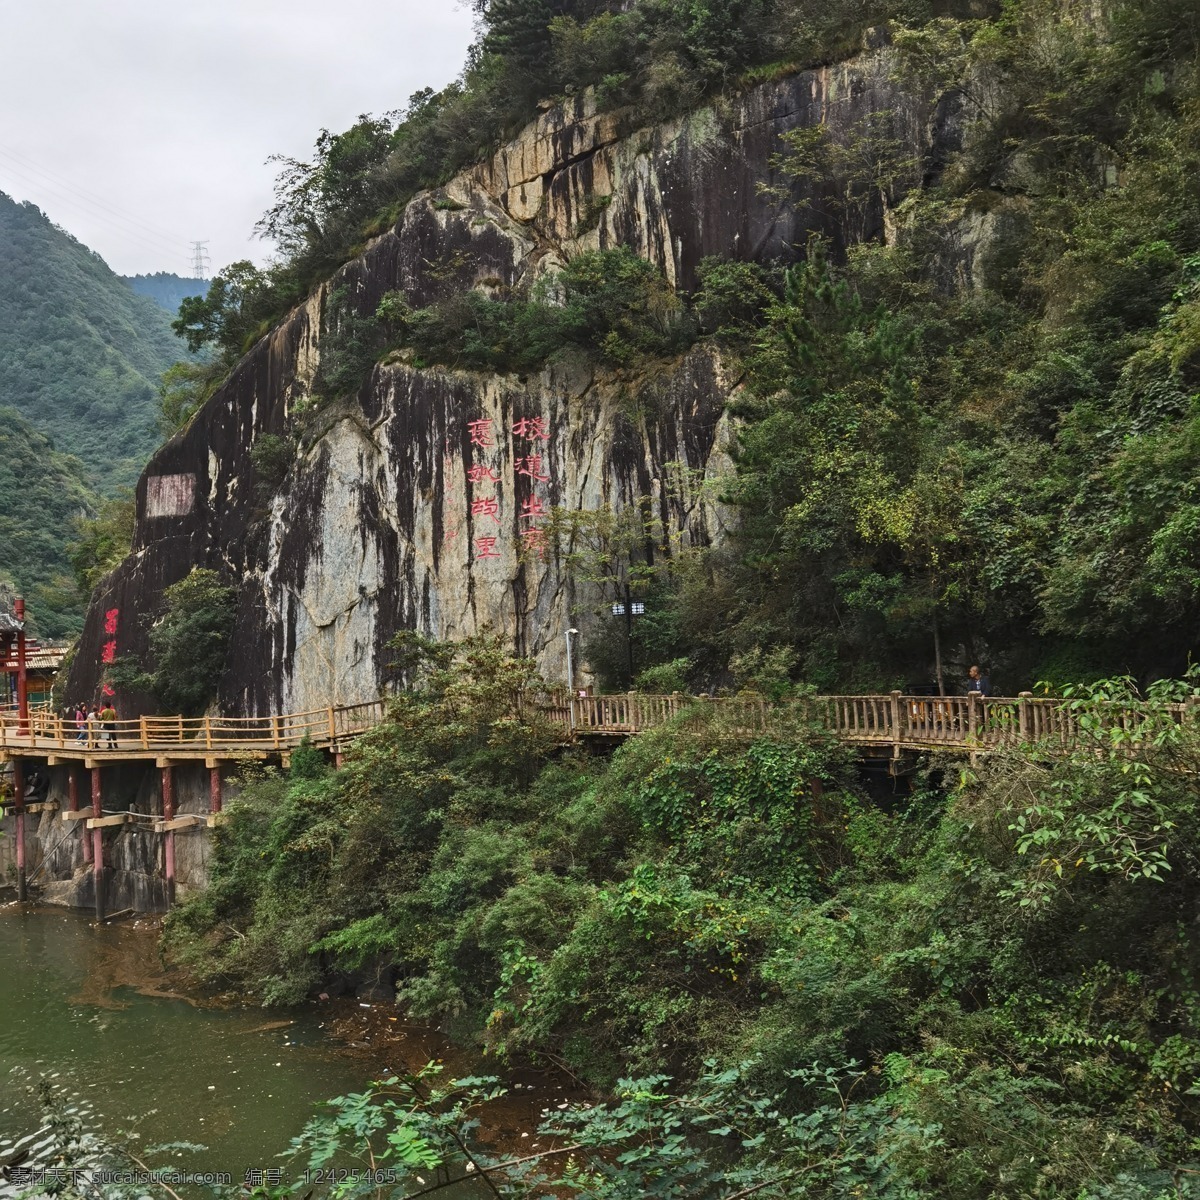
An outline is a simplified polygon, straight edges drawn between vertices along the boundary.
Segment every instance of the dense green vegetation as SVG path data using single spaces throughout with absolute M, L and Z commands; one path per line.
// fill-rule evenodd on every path
M 679 639 L 668 655 L 689 654 L 699 670 L 771 644 L 795 651 L 800 676 L 817 685 L 878 687 L 931 674 L 935 635 L 971 660 L 990 659 L 1004 689 L 1125 668 L 1145 678 L 1182 670 L 1197 644 L 1196 422 L 1200 388 L 1200 108 L 1196 107 L 1199 32 L 1195 13 L 1171 2 L 1114 6 L 1111 28 L 1057 19 L 1054 5 L 1030 0 L 1009 5 L 996 23 L 941 23 L 899 37 L 912 71 L 926 64 L 1002 100 L 977 110 L 978 129 L 937 186 L 911 195 L 900 210 L 901 233 L 893 247 L 860 246 L 835 265 L 814 247 L 739 337 L 751 384 L 732 495 L 743 517 L 736 542 L 688 569 L 679 583 Z M 974 289 L 948 288 L 942 275 L 965 231 L 975 227 Z
M 25 596 L 37 635 L 48 638 L 72 635 L 81 629 L 83 593 L 78 590 L 65 547 L 79 520 L 91 512 L 97 501 L 86 480 L 85 466 L 76 458 L 57 449 L 53 441 L 33 428 L 15 409 L 0 406 L 0 581 L 9 581 Z M 121 553 L 129 550 L 126 540 Z
M 507 1058 L 548 1060 L 603 1088 L 630 1073 L 667 1075 L 641 1087 L 648 1125 L 607 1143 L 643 1147 L 626 1165 L 654 1195 L 726 1195 L 702 1175 L 765 1181 L 803 1171 L 808 1182 L 770 1195 L 984 1198 L 1170 1195 L 1174 1165 L 1196 1166 L 1200 1079 L 1194 904 L 1199 884 L 1196 728 L 1176 724 L 1163 702 L 1200 693 L 1190 684 L 1162 685 L 1124 728 L 1105 723 L 1103 697 L 1135 701 L 1126 682 L 1073 701 L 1090 736 L 1075 754 L 1012 753 L 973 770 L 946 762 L 903 795 L 871 798 L 856 781 L 848 755 L 803 723 L 802 707 L 781 705 L 759 735 L 736 732 L 737 716 L 703 709 L 626 745 L 608 762 L 557 750 L 553 730 L 512 716 L 510 696 L 535 683 L 532 665 L 511 660 L 488 638 L 446 648 L 409 638 L 400 647 L 413 685 L 335 773 L 313 752 L 297 754 L 290 772 L 251 775 L 218 835 L 210 889 L 170 915 L 168 947 L 205 977 L 250 986 L 275 1003 L 300 999 L 338 972 L 396 978 L 400 1003 Z M 678 1127 L 697 1141 L 666 1173 L 700 1171 L 682 1191 L 653 1191 L 689 1086 L 718 1091 L 704 1064 L 711 1058 L 734 1072 L 710 1111 L 729 1115 L 757 1096 L 778 1096 L 779 1107 Z
M 4 460 L 0 465 L 0 575 L 24 591 L 41 636 L 64 637 L 80 630 L 86 598 L 98 577 L 128 551 L 129 539 L 80 567 L 69 562 L 95 551 L 107 532 L 88 533 L 85 522 L 105 497 L 133 483 L 157 441 L 158 378 L 180 351 L 167 314 L 147 297 L 139 296 L 96 255 L 53 224 L 37 208 L 0 196 L 0 395 Z M 83 549 L 70 547 L 82 535 Z
M 387 293 L 373 316 L 360 316 L 347 309 L 342 289 L 330 295 L 331 317 L 314 390 L 323 400 L 357 392 L 380 357 L 388 361 L 397 351 L 415 366 L 438 364 L 480 371 L 523 372 L 539 368 L 552 358 L 575 350 L 594 354 L 607 366 L 639 364 L 687 346 L 699 331 L 691 308 L 680 301 L 654 266 L 625 248 L 578 254 L 551 282 L 538 287 L 532 295 L 492 299 L 477 291 L 462 292 L 427 308 L 411 309 L 401 292 Z
M 142 274 L 124 278 L 134 293 L 151 298 L 161 307 L 174 316 L 183 300 L 191 296 L 204 295 L 207 291 L 209 281 L 180 276 L 169 272 L 157 272 L 150 274 Z
M 194 716 L 202 714 L 214 697 L 227 661 L 234 620 L 235 592 L 216 571 L 194 567 L 188 576 L 163 591 L 164 605 L 149 635 L 149 664 L 126 657 L 116 660 L 107 671 L 108 681 L 121 690 L 152 693 L 162 712 Z
M 16 408 L 36 427 L 86 464 L 93 483 L 103 492 L 133 481 L 156 444 L 155 427 L 157 383 L 161 374 L 178 356 L 178 344 L 170 329 L 170 318 L 150 298 L 139 296 L 96 255 L 53 224 L 34 206 L 16 203 L 0 193 L 0 253 L 6 266 L 0 281 L 0 403 Z

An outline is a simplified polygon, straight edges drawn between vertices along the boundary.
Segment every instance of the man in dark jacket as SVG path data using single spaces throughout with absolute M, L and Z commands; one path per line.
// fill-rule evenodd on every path
M 988 677 L 982 674 L 979 665 L 972 665 L 968 672 L 968 693 L 978 693 L 984 696 L 990 695 L 990 682 Z

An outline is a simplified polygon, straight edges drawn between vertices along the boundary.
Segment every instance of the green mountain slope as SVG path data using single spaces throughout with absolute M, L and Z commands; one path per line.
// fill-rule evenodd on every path
M 85 469 L 82 461 L 55 448 L 54 441 L 37 431 L 12 408 L 0 407 L 0 580 L 11 581 L 28 599 L 38 635 L 55 638 L 76 633 L 82 626 L 83 603 L 76 590 L 64 546 L 77 516 L 94 510 L 95 498 L 84 481 Z
M 138 295 L 94 253 L 53 224 L 32 204 L 19 204 L 0 193 L 0 404 L 16 408 L 37 428 L 53 437 L 61 449 L 79 456 L 97 487 L 104 492 L 133 481 L 156 443 L 156 387 L 162 371 L 180 356 L 180 346 L 170 329 L 170 315 L 150 298 Z
M 202 296 L 206 294 L 209 284 L 207 280 L 184 277 L 169 272 L 157 272 L 153 274 L 143 274 L 122 278 L 136 294 L 150 298 L 174 317 L 183 299 L 194 296 Z

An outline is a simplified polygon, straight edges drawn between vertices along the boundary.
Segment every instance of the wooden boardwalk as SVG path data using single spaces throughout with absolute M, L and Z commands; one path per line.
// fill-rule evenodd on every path
M 1075 709 L 1063 699 L 1023 693 L 1016 697 L 986 697 L 976 694 L 959 697 L 914 696 L 895 692 L 887 694 L 814 696 L 789 702 L 777 710 L 764 699 L 753 697 L 703 698 L 633 694 L 575 698 L 571 715 L 565 704 L 554 711 L 555 719 L 574 727 L 579 734 L 629 735 L 657 726 L 686 710 L 708 705 L 724 712 L 732 727 L 747 731 L 765 727 L 771 712 L 790 711 L 799 719 L 831 733 L 843 741 L 875 752 L 886 751 L 897 757 L 905 751 L 948 750 L 979 754 L 1025 744 L 1066 750 L 1086 739 Z M 1141 719 L 1135 709 L 1114 705 L 1106 720 L 1133 729 Z M 1200 707 L 1183 704 L 1171 706 L 1177 721 L 1200 718 Z
M 0 710 L 0 759 L 33 756 L 90 766 L 124 760 L 217 762 L 244 759 L 286 758 L 303 742 L 338 753 L 384 717 L 385 700 L 273 716 L 247 718 L 151 716 L 114 723 L 112 745 L 103 736 L 98 743 L 80 739 L 73 724 L 44 709 L 31 712 L 28 732 L 19 731 L 16 713 Z M 1076 711 L 1061 699 L 1023 694 L 1017 697 L 929 697 L 894 694 L 816 696 L 788 703 L 787 710 L 848 743 L 897 755 L 905 751 L 945 749 L 976 753 L 1029 743 L 1066 749 L 1082 740 Z M 543 715 L 563 727 L 565 736 L 626 737 L 661 725 L 686 711 L 720 710 L 733 728 L 749 731 L 764 727 L 773 708 L 757 697 L 712 698 L 634 693 L 569 699 L 562 693 L 538 707 Z M 1111 720 L 1134 727 L 1136 712 L 1114 707 Z M 1178 721 L 1200 716 L 1200 706 L 1176 705 Z
M 177 835 L 219 824 L 223 815 L 223 772 L 239 761 L 273 759 L 286 763 L 302 742 L 331 751 L 338 760 L 351 743 L 385 717 L 386 700 L 259 718 L 149 716 L 114 723 L 112 744 L 81 741 L 74 724 L 46 709 L 31 710 L 24 730 L 15 711 L 0 708 L 0 758 L 12 782 L 0 816 L 12 816 L 18 901 L 28 898 L 26 820 L 49 810 L 79 827 L 83 861 L 91 867 L 92 893 L 98 921 L 104 919 L 109 872 L 105 864 L 106 832 L 118 833 L 125 825 L 162 838 L 162 877 L 168 905 L 175 896 L 175 842 Z M 516 700 L 513 712 L 534 710 L 561 728 L 564 742 L 578 738 L 625 738 L 673 720 L 694 718 L 715 739 L 724 730 L 744 735 L 768 728 L 777 718 L 792 718 L 828 732 L 868 756 L 888 756 L 890 772 L 904 753 L 941 750 L 974 756 L 1029 743 L 1050 754 L 1094 742 L 1096 720 L 1086 729 L 1073 705 L 1057 698 L 907 696 L 903 694 L 807 697 L 777 707 L 758 697 L 720 698 L 634 694 L 570 698 L 562 692 Z M 127 802 L 114 809 L 105 807 L 104 767 L 137 760 L 159 769 L 162 779 L 150 813 L 130 812 Z M 176 812 L 175 771 L 194 770 L 201 762 L 210 776 L 208 813 Z M 66 808 L 55 802 L 28 802 L 26 783 L 43 763 L 66 767 Z M 1145 733 L 1145 714 L 1138 706 L 1102 705 L 1098 721 L 1108 733 L 1126 733 L 1130 747 Z M 1200 720 L 1200 703 L 1170 705 L 1170 717 L 1181 724 Z M 90 775 L 90 804 L 85 803 L 84 790 Z
M 381 700 L 276 716 L 247 718 L 155 716 L 113 722 L 110 738 L 102 732 L 80 734 L 73 722 L 44 709 L 31 711 L 28 732 L 21 731 L 17 714 L 9 709 L 0 713 L 0 758 L 42 756 L 51 762 L 81 762 L 88 766 L 119 761 L 196 760 L 213 765 L 215 760 L 285 758 L 306 740 L 315 747 L 337 751 L 383 719 L 385 703 Z

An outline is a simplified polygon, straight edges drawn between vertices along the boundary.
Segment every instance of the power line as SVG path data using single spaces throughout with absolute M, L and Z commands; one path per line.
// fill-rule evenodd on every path
M 91 212 L 79 207 L 79 203 L 71 197 L 60 192 L 55 186 L 27 175 L 9 164 L 0 164 L 4 172 L 51 196 L 69 210 L 75 212 L 88 220 L 100 223 L 122 238 L 132 239 L 161 256 L 170 253 L 172 258 L 180 261 L 184 257 L 179 248 L 179 241 L 174 239 L 170 241 L 171 250 L 167 250 L 167 239 L 158 240 L 157 235 L 143 234 L 138 223 L 126 218 L 109 217 L 100 212 Z M 118 219 L 127 224 L 117 224 Z
M 129 220 L 122 209 L 116 207 L 107 199 L 80 187 L 72 181 L 52 171 L 10 147 L 0 144 L 0 154 L 15 161 L 20 168 L 39 175 L 88 204 L 103 210 L 123 220 Z M 172 245 L 178 245 L 177 234 L 159 229 L 141 220 L 136 220 L 137 228 Z

